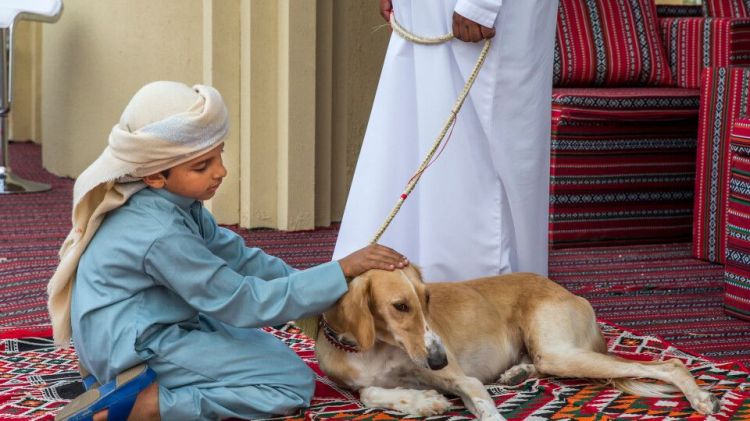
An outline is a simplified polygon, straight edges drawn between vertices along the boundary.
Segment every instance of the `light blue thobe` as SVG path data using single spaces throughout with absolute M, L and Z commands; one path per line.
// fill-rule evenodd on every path
M 103 384 L 130 367 L 145 362 L 157 373 L 161 416 L 166 420 L 249 418 L 288 413 L 308 404 L 314 390 L 314 376 L 307 366 L 283 343 L 257 328 L 320 313 L 333 304 L 348 288 L 338 262 L 331 262 L 298 272 L 280 260 L 266 254 L 259 249 L 246 247 L 241 236 L 218 225 L 201 203 L 163 190 L 147 188 L 134 195 L 126 204 L 107 215 L 80 260 L 72 300 L 73 339 L 81 362 Z

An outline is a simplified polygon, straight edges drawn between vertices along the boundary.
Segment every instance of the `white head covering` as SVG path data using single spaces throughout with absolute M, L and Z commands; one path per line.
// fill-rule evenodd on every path
M 188 161 L 210 150 L 222 141 L 228 131 L 228 114 L 221 96 L 215 88 L 202 85 L 188 86 L 178 82 L 158 81 L 146 85 L 137 92 L 126 107 L 118 123 L 112 129 L 107 146 L 103 152 L 77 179 L 74 187 L 72 219 L 73 227 L 59 251 L 60 262 L 48 285 L 48 307 L 52 324 L 55 344 L 68 347 L 71 337 L 70 312 L 71 294 L 75 275 L 80 257 L 101 223 L 106 213 L 124 204 L 132 195 L 146 186 L 140 179 Z

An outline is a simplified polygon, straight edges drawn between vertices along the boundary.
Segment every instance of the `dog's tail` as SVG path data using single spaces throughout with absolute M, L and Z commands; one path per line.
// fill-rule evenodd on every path
M 676 386 L 669 384 L 648 382 L 629 378 L 619 378 L 615 379 L 610 379 L 608 383 L 620 390 L 630 394 L 646 397 L 663 398 L 673 398 L 681 395 L 681 391 Z

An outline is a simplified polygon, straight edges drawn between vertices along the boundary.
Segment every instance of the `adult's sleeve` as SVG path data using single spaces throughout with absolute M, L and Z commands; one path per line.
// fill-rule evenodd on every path
M 335 303 L 337 299 L 347 291 L 347 284 L 338 262 L 331 262 L 271 279 L 265 279 L 255 276 L 244 276 L 231 268 L 224 259 L 217 256 L 207 248 L 201 237 L 187 230 L 181 230 L 153 242 L 144 259 L 144 271 L 158 283 L 171 290 L 197 311 L 206 314 L 230 325 L 238 327 L 259 327 L 278 324 L 323 312 Z
M 458 0 L 454 9 L 454 11 L 462 16 L 478 23 L 483 26 L 490 28 L 494 28 L 496 19 L 502 4 L 502 0 Z

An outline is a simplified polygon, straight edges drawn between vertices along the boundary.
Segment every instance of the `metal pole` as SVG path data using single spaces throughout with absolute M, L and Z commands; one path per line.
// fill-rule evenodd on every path
M 9 28 L 2 28 L 0 31 L 0 44 L 2 47 L 2 51 L 0 54 L 0 71 L 3 77 L 0 78 L 0 117 L 1 121 L 0 126 L 0 134 L 2 137 L 2 142 L 0 142 L 0 167 L 6 167 L 8 161 L 7 150 L 7 118 L 9 111 L 9 101 L 10 101 L 8 89 L 9 81 L 9 77 L 10 63 L 9 53 L 10 49 Z
M 12 84 L 12 49 L 13 45 L 12 38 L 13 24 L 8 28 L 2 28 L 0 31 L 0 44 L 2 48 L 0 55 L 0 172 L 0 194 L 35 192 L 45 191 L 50 189 L 51 185 L 31 181 L 20 178 L 12 173 L 9 165 L 8 142 L 8 115 L 10 111 Z

